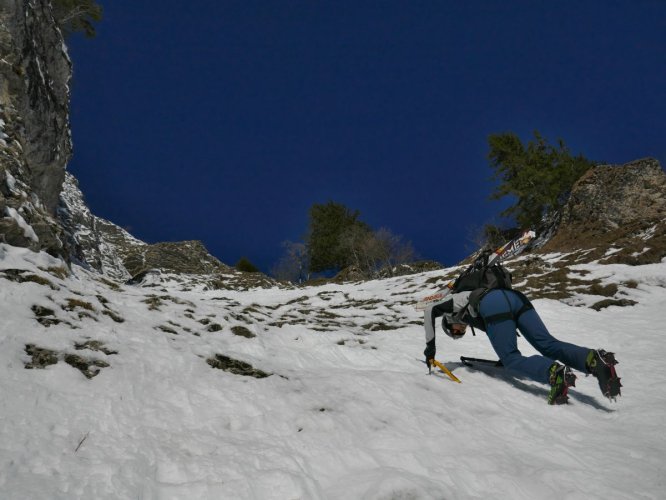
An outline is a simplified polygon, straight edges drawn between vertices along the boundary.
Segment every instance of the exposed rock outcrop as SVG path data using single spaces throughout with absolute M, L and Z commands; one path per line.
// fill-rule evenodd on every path
M 659 221 L 666 219 L 666 177 L 658 161 L 654 159 L 642 159 L 620 166 L 606 165 L 593 168 L 577 181 L 562 216 L 562 226 L 570 228 L 583 227 L 587 232 L 594 233 L 610 231 L 642 220 Z
M 63 186 L 58 216 L 66 232 L 70 248 L 75 249 L 73 257 L 78 263 L 89 266 L 95 270 L 113 279 L 123 281 L 128 279 L 143 269 L 127 268 L 125 261 L 129 255 L 135 253 L 135 249 L 145 247 L 146 243 L 137 239 L 123 229 L 109 221 L 94 215 L 87 206 L 77 181 L 71 174 L 67 174 Z
M 658 262 L 666 256 L 666 175 L 656 159 L 641 159 L 620 166 L 605 165 L 592 168 L 574 185 L 570 198 L 562 212 L 559 225 L 554 235 L 543 248 L 543 252 L 557 251 L 590 250 L 590 258 L 604 258 L 604 262 L 623 262 L 631 264 Z
M 59 201 L 59 196 L 65 175 L 65 166 L 71 155 L 71 145 L 69 123 L 69 82 L 71 75 L 71 63 L 64 45 L 62 35 L 53 18 L 50 0 L 3 0 L 0 6 L 0 240 L 35 250 L 43 249 L 54 255 L 65 255 L 68 251 L 64 248 L 61 229 L 54 217 Z
M 184 241 L 182 242 L 166 242 L 129 248 L 124 260 L 125 266 L 132 275 L 144 270 L 156 268 L 166 272 L 178 274 L 213 274 L 219 271 L 228 271 L 230 267 L 222 263 L 217 259 L 209 254 L 202 242 L 198 241 Z
M 109 221 L 95 215 L 89 209 L 74 177 L 67 173 L 63 188 L 58 215 L 66 234 L 69 248 L 74 249 L 73 259 L 116 281 L 127 281 L 132 284 L 147 286 L 157 286 L 162 280 L 164 275 L 172 275 L 164 279 L 173 279 L 173 275 L 181 275 L 184 287 L 197 285 L 212 289 L 240 289 L 277 286 L 275 281 L 260 273 L 242 273 L 221 262 L 210 254 L 201 241 L 170 242 L 151 244 L 139 240 L 123 229 Z

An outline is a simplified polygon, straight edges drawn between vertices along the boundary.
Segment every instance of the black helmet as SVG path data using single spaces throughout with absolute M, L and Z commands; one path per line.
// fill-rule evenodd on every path
M 445 333 L 450 337 L 455 340 L 462 338 L 465 334 L 467 325 L 461 322 L 453 322 L 448 319 L 446 313 L 442 319 L 442 327 Z M 453 325 L 462 325 L 466 328 L 461 333 L 453 331 Z

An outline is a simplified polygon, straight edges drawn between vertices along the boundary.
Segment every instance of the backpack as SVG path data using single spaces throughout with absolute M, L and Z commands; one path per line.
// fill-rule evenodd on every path
M 478 308 L 482 298 L 492 289 L 512 289 L 512 274 L 500 264 L 499 260 L 503 257 L 514 256 L 521 252 L 535 235 L 534 231 L 527 231 L 518 238 L 512 240 L 493 252 L 487 249 L 482 251 L 472 264 L 449 287 L 452 293 L 467 291 L 471 291 L 467 303 L 458 314 L 459 319 L 471 326 L 473 335 L 475 327 L 486 331 L 486 323 L 508 319 L 512 319 L 517 322 L 520 316 L 525 312 L 533 309 L 533 305 L 523 293 L 515 291 L 523 303 L 522 307 L 516 312 L 504 312 L 489 317 L 481 318 L 478 312 Z M 494 254 L 493 260 L 489 263 L 489 257 Z
M 488 266 L 488 259 L 490 252 L 486 251 L 476 258 L 473 264 L 468 267 L 455 281 L 451 290 L 454 293 L 465 291 L 475 291 L 479 289 L 490 290 L 498 288 L 503 289 L 512 289 L 512 276 L 510 272 L 497 261 Z
M 485 326 L 477 314 L 469 314 L 469 307 L 477 311 L 480 301 L 490 290 L 497 289 L 512 289 L 512 276 L 510 272 L 498 262 L 488 265 L 488 259 L 490 252 L 488 251 L 483 253 L 456 279 L 451 290 L 452 293 L 467 291 L 471 291 L 468 302 L 461 312 L 461 316 L 472 326 L 473 332 L 475 327 L 485 330 Z

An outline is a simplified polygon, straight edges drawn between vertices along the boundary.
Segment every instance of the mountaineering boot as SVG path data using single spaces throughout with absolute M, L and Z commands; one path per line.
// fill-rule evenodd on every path
M 553 405 L 568 404 L 568 387 L 576 386 L 575 385 L 576 376 L 568 366 L 565 366 L 558 363 L 553 363 L 550 368 L 549 383 L 550 381 L 551 389 L 548 398 L 548 404 Z
M 616 373 L 615 366 L 618 362 L 615 358 L 613 353 L 600 350 L 591 350 L 588 355 L 586 361 L 586 365 L 589 373 L 596 377 L 598 381 L 600 389 L 603 395 L 613 402 L 617 397 L 621 395 L 620 389 L 622 385 L 619 378 Z

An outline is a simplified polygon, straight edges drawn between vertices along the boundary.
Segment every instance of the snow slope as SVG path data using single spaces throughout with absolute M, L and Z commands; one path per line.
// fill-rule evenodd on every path
M 569 405 L 556 407 L 546 405 L 547 388 L 496 369 L 472 369 L 460 365 L 458 356 L 494 357 L 484 333 L 454 343 L 439 334 L 438 356 L 463 382 L 458 385 L 441 374 L 429 375 L 421 359 L 424 346 L 421 314 L 412 308 L 413 300 L 431 291 L 424 283 L 441 272 L 356 284 L 290 290 L 180 291 L 168 282 L 146 287 L 114 286 L 77 267 L 74 276 L 58 277 L 60 262 L 48 256 L 0 244 L 0 394 L 0 498 L 5 499 L 365 499 L 390 500 L 496 498 L 527 499 L 663 499 L 666 482 L 666 368 L 666 346 L 662 326 L 666 321 L 666 263 L 640 267 L 584 265 L 591 276 L 620 284 L 633 279 L 635 287 L 621 289 L 638 305 L 595 310 L 542 299 L 534 303 L 552 332 L 563 340 L 617 352 L 624 395 L 614 404 L 601 397 L 595 379 L 580 376 Z M 219 353 L 274 375 L 264 378 L 242 376 L 211 367 L 206 361 Z M 26 369 L 28 344 L 51 351 L 58 362 L 41 369 Z M 90 379 L 65 361 L 73 356 L 102 365 L 89 367 Z M 521 338 L 523 353 L 533 351 Z

